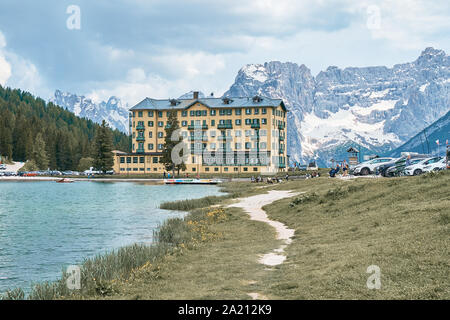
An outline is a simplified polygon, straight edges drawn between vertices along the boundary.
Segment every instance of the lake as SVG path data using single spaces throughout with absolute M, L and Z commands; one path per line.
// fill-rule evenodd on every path
M 69 265 L 81 263 L 84 258 L 91 257 L 134 243 L 151 243 L 154 230 L 166 219 L 174 217 L 182 217 L 184 213 L 158 209 L 160 202 L 187 199 L 191 199 L 220 194 L 218 186 L 182 185 L 154 185 L 143 183 L 115 182 L 81 182 L 61 184 L 50 181 L 40 182 L 0 182 L 0 293 L 9 288 L 21 287 L 25 290 L 29 289 L 33 282 L 52 281 L 61 276 L 61 270 Z

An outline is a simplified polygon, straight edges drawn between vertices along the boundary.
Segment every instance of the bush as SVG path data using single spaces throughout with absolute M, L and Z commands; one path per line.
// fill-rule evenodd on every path
M 23 167 L 18 170 L 21 172 L 37 171 L 39 170 L 38 167 L 34 161 L 35 160 L 28 160 Z

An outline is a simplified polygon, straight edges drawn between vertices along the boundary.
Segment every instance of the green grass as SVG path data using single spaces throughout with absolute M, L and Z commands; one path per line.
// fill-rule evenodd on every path
M 156 236 L 158 244 L 165 248 L 159 255 L 145 255 L 130 265 L 131 256 L 122 260 L 116 256 L 93 261 L 90 269 L 103 276 L 104 281 L 90 284 L 81 295 L 63 295 L 72 299 L 250 299 L 248 293 L 255 292 L 272 299 L 450 299 L 450 284 L 448 277 L 450 266 L 450 171 L 413 177 L 341 180 L 325 177 L 314 179 L 292 181 L 274 185 L 243 183 L 224 183 L 224 190 L 243 197 L 273 189 L 301 191 L 301 195 L 277 201 L 264 207 L 270 218 L 284 223 L 295 230 L 293 242 L 286 248 L 287 260 L 279 266 L 267 267 L 258 263 L 259 256 L 271 251 L 280 245 L 273 228 L 264 223 L 250 220 L 239 208 L 199 208 L 206 204 L 202 201 L 189 204 L 193 209 L 185 219 L 173 219 L 166 222 Z M 381 290 L 369 290 L 366 285 L 369 275 L 366 271 L 372 264 L 381 268 Z M 39 298 L 52 296 L 52 290 L 43 286 Z M 224 196 L 219 205 L 227 204 L 232 200 Z M 10 292 L 10 297 L 20 296 L 20 292 Z

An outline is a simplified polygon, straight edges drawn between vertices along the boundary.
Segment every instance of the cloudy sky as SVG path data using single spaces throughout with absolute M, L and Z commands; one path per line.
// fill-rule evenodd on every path
M 191 90 L 198 90 L 219 96 L 227 90 L 241 67 L 250 63 L 262 63 L 273 60 L 294 62 L 306 65 L 315 75 L 330 65 L 342 67 L 355 66 L 391 65 L 415 60 L 424 48 L 430 46 L 450 52 L 450 2 L 446 0 L 296 0 L 180 0 L 176 1 L 166 0 L 57 0 L 2 0 L 0 6 L 0 84 L 27 90 L 46 99 L 50 98 L 56 89 L 89 96 L 97 100 L 116 95 L 132 105 L 147 96 L 157 98 L 177 97 Z

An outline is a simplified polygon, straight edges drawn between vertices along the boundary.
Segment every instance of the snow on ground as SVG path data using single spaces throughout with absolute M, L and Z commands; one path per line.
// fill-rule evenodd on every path
M 7 172 L 13 172 L 17 173 L 17 171 L 21 168 L 22 168 L 25 163 L 23 162 L 15 162 L 14 164 L 10 165 L 11 164 L 6 164 L 6 170 L 3 171 Z

